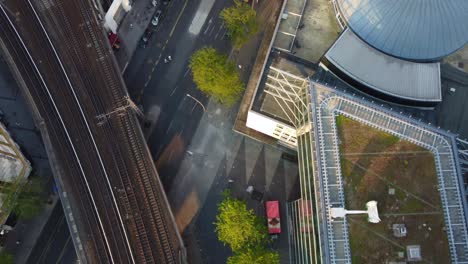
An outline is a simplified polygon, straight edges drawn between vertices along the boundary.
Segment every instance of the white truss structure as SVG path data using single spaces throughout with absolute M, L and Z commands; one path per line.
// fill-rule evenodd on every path
M 267 76 L 266 85 L 264 92 L 272 96 L 289 120 L 294 126 L 297 129 L 303 125 L 303 123 L 307 121 L 307 116 L 309 113 L 306 102 L 304 98 L 307 92 L 307 88 L 309 87 L 309 83 L 308 79 L 299 77 L 274 67 L 270 66 Z

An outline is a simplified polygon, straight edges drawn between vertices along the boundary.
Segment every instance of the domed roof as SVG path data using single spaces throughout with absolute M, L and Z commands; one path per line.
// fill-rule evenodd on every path
M 468 41 L 468 0 L 336 0 L 342 17 L 346 20 L 349 27 L 362 39 L 375 48 L 383 52 L 396 57 L 412 60 L 436 60 L 448 55 L 465 45 Z

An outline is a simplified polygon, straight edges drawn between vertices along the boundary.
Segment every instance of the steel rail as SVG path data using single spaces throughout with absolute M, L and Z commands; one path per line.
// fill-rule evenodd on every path
M 128 142 L 129 151 L 134 152 L 135 148 L 139 150 L 134 153 L 138 156 L 133 160 L 138 166 L 139 173 L 142 182 L 144 182 L 143 186 L 139 185 L 141 191 L 146 194 L 146 196 L 152 208 L 157 208 L 157 210 L 150 210 L 155 223 L 158 230 L 157 237 L 161 247 L 160 258 L 166 258 L 168 262 L 175 261 L 175 255 L 173 246 L 174 238 L 179 238 L 178 236 L 171 238 L 167 223 L 171 218 L 160 208 L 165 208 L 164 207 L 160 199 L 165 200 L 165 196 L 161 197 L 161 192 L 162 190 L 152 185 L 149 180 L 151 173 L 148 167 L 147 160 L 143 157 L 139 157 L 141 154 L 146 152 L 139 143 L 140 141 L 135 137 L 137 133 L 134 126 L 129 126 L 134 120 L 130 117 L 131 113 L 126 113 L 119 117 L 121 120 L 117 122 L 117 127 L 126 131 L 125 133 L 133 143 Z M 86 23 L 87 26 L 91 34 L 101 33 L 101 29 L 97 28 L 98 23 Z M 121 98 L 122 93 L 126 94 L 124 90 L 119 90 L 113 85 L 112 93 L 117 101 Z M 107 134 L 113 131 L 112 125 L 108 122 L 103 126 L 111 131 L 106 133 Z M 97 51 L 100 55 L 107 57 L 110 53 L 106 53 L 108 50 L 103 51 L 101 46 L 101 51 Z M 88 19 L 92 19 L 95 17 L 90 17 L 89 11 L 83 15 Z M 101 96 L 95 99 L 102 105 L 104 104 Z M 102 74 L 113 72 L 111 68 L 106 69 Z M 144 160 L 144 164 L 142 168 L 140 163 Z M 108 78 L 112 79 L 112 76 L 104 75 Z M 84 7 L 81 10 L 89 10 Z M 114 83 L 109 81 L 104 83 Z M 107 65 L 105 61 L 101 62 Z M 95 36 L 91 39 L 95 40 Z M 99 45 L 95 48 L 99 49 Z
M 99 211 L 96 205 L 96 202 L 93 195 L 88 181 L 82 165 L 70 135 L 64 122 L 61 114 L 43 77 L 39 70 L 39 69 L 18 31 L 8 15 L 2 4 L 0 4 L 0 8 L 14 32 L 21 45 L 26 53 L 34 68 L 48 96 L 52 103 L 54 109 L 57 115 L 72 149 L 74 155 L 79 167 L 81 173 L 84 177 L 86 188 L 87 188 L 94 207 L 99 224 L 104 235 L 104 239 L 108 250 L 108 254 L 112 262 L 114 262 L 114 260 L 109 242 L 105 234 L 106 232 L 104 228 L 103 223 L 99 215 Z
M 127 231 L 123 221 L 119 207 L 109 179 L 109 176 L 103 162 L 99 149 L 96 144 L 93 134 L 91 130 L 87 119 L 81 106 L 81 103 L 78 98 L 76 94 L 75 89 L 69 78 L 69 77 L 57 52 L 54 45 L 51 40 L 42 22 L 30 0 L 27 1 L 31 8 L 49 43 L 60 66 L 67 81 L 69 85 L 70 90 L 78 107 L 87 129 L 87 131 L 93 144 L 100 163 L 102 169 L 106 179 L 107 184 L 111 194 L 119 219 L 125 238 L 129 251 L 132 263 L 136 263 L 135 260 L 130 242 L 128 238 Z
M 130 235 L 132 234 L 138 235 L 138 244 L 149 243 L 148 236 L 146 231 L 148 227 L 143 222 L 142 215 L 134 213 L 136 208 L 136 212 L 144 212 L 135 198 L 135 194 L 133 190 L 137 188 L 130 180 L 129 169 L 125 163 L 123 157 L 128 156 L 123 154 L 119 148 L 112 147 L 119 145 L 115 141 L 115 130 L 107 121 L 103 130 L 105 138 L 108 142 L 115 142 L 115 144 L 110 144 L 108 150 L 111 151 L 112 161 L 116 166 L 117 174 L 121 176 L 116 179 L 122 186 L 125 186 L 119 194 L 125 194 L 120 197 L 122 202 L 123 210 L 127 212 L 137 219 L 132 220 L 128 225 Z M 80 72 L 75 62 L 78 62 L 78 65 L 85 65 L 85 61 L 92 60 L 88 53 L 81 54 L 71 42 L 77 42 L 88 41 L 88 38 L 74 39 L 79 34 L 66 34 L 75 30 L 71 27 L 68 21 L 68 17 L 62 7 L 62 5 L 57 5 L 57 13 L 49 12 L 48 17 L 51 23 L 65 25 L 64 36 L 64 46 L 72 48 L 74 52 L 65 51 L 68 60 L 74 62 L 71 66 L 75 71 Z M 102 100 L 103 96 L 96 96 L 92 90 L 87 93 L 93 103 L 93 107 L 97 114 L 100 112 L 97 108 L 106 109 L 104 101 Z M 86 74 L 81 74 L 84 87 L 90 87 L 101 79 L 95 79 L 99 72 L 90 77 Z M 150 247 L 145 251 L 139 251 L 140 256 L 145 260 L 145 254 L 152 255 L 152 260 L 155 257 Z M 64 18 L 63 21 L 59 21 L 56 16 Z M 139 222 L 144 226 L 138 226 Z
M 0 43 L 3 43 L 5 49 L 6 56 L 10 58 L 15 66 L 11 65 L 11 67 L 16 67 L 16 69 L 21 76 L 16 77 L 22 79 L 24 83 L 22 88 L 33 87 L 42 87 L 36 74 L 37 73 L 31 70 L 32 66 L 27 57 L 26 52 L 21 48 L 17 48 L 21 46 L 18 42 L 15 35 L 8 26 L 8 23 L 5 18 L 1 15 L 0 32 L 5 35 L 0 37 Z M 47 100 L 47 95 L 42 96 L 40 91 L 32 89 L 31 90 L 23 92 L 30 93 L 33 98 L 38 98 L 38 102 L 31 102 L 37 109 L 40 119 L 49 122 L 59 123 L 59 119 L 54 111 L 50 110 L 50 104 Z M 78 211 L 78 215 L 84 216 L 87 227 L 92 232 L 92 236 L 98 234 L 100 238 L 104 235 L 99 229 L 101 227 L 97 224 L 96 213 L 94 210 L 82 210 L 82 213 Z M 55 140 L 56 139 L 62 138 L 64 134 L 62 130 L 57 129 L 57 126 L 53 125 L 44 129 L 49 130 L 49 136 L 54 135 Z M 81 189 L 84 185 L 83 177 L 73 177 L 71 178 L 73 186 L 79 186 L 80 188 L 79 192 L 87 192 L 85 188 Z M 70 148 L 66 141 L 58 140 L 54 144 L 56 150 L 70 149 Z M 80 195 L 77 201 L 82 209 L 87 205 L 91 204 L 90 197 L 86 195 L 85 197 L 86 201 Z M 73 157 L 72 159 L 63 159 L 65 169 L 66 168 L 76 168 L 76 162 Z M 94 239 L 93 242 L 98 253 L 99 252 L 98 248 L 104 246 L 103 240 Z M 75 244 L 75 237 L 72 238 Z M 98 231 L 96 233 L 94 229 L 98 229 Z M 107 254 L 105 259 L 108 259 Z M 73 192 L 75 190 L 69 190 Z

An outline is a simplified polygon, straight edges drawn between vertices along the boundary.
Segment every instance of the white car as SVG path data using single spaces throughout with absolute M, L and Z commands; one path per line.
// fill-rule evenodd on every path
M 161 16 L 162 12 L 161 10 L 157 10 L 153 18 L 152 19 L 151 23 L 153 26 L 157 26 L 159 24 L 159 20 Z

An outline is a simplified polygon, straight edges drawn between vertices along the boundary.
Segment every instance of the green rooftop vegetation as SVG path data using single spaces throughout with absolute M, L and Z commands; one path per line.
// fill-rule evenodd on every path
M 420 245 L 423 260 L 433 263 L 450 263 L 447 235 L 444 230 L 444 220 L 433 153 L 428 150 L 380 130 L 370 127 L 350 118 L 338 114 L 336 121 L 340 145 L 340 158 L 344 184 L 345 202 L 348 210 L 358 210 L 363 209 L 366 203 L 371 200 L 377 201 L 381 222 L 377 224 L 369 223 L 365 215 L 351 215 L 347 216 L 348 221 L 351 252 L 353 263 L 382 263 L 406 261 L 406 245 Z M 403 224 L 407 230 L 407 234 L 403 237 L 396 237 L 392 228 L 393 224 Z

